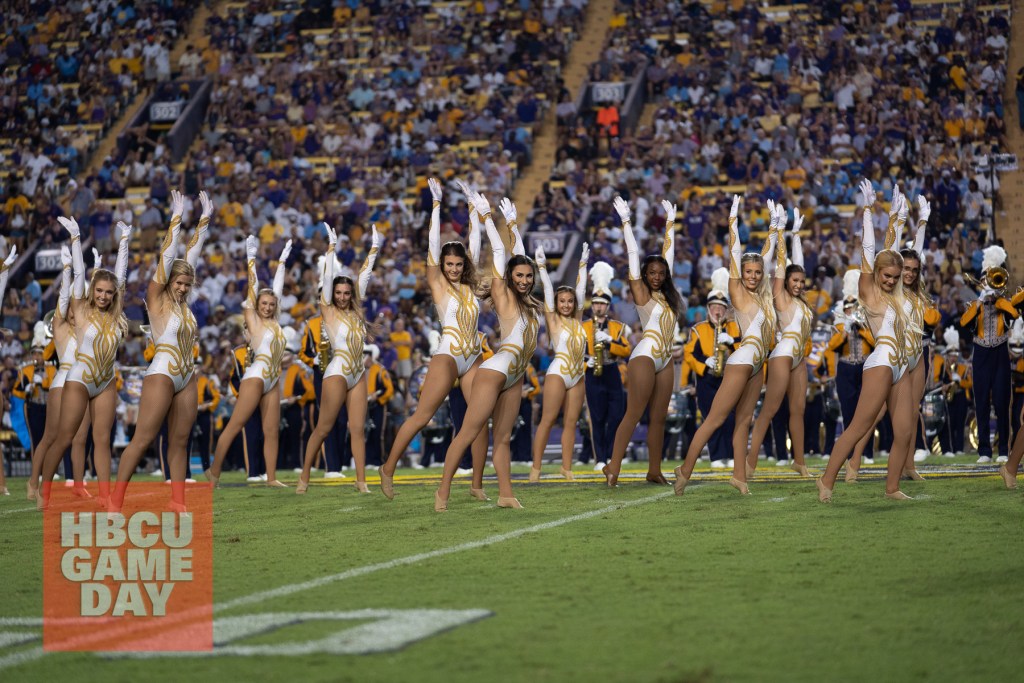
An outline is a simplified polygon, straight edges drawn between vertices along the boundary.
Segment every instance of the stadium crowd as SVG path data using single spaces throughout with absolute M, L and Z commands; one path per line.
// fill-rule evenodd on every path
M 343 3 L 314 10 L 265 2 L 230 3 L 206 23 L 209 46 L 186 48 L 174 68 L 169 51 L 198 4 L 190 0 L 155 3 L 105 1 L 64 5 L 22 2 L 5 15 L 0 102 L 5 119 L 0 148 L 2 187 L 0 252 L 34 243 L 49 247 L 63 240 L 55 216 L 72 214 L 108 259 L 119 219 L 136 226 L 138 238 L 126 293 L 126 317 L 144 322 L 146 284 L 152 276 L 156 243 L 167 224 L 169 190 L 208 191 L 217 210 L 198 274 L 193 310 L 200 328 L 202 371 L 226 388 L 236 348 L 244 343 L 240 316 L 246 278 L 245 236 L 257 233 L 262 245 L 260 279 L 268 282 L 285 239 L 296 241 L 287 269 L 282 321 L 301 337 L 303 322 L 317 311 L 317 257 L 326 248 L 324 222 L 342 229 L 338 254 L 345 275 L 354 276 L 368 247 L 371 223 L 387 235 L 365 303 L 381 365 L 397 379 L 397 397 L 388 404 L 398 418 L 416 402 L 407 380 L 429 355 L 429 333 L 437 321 L 424 279 L 430 200 L 425 178 L 436 174 L 446 181 L 443 238 L 465 236 L 470 210 L 454 179 L 462 179 L 496 199 L 511 192 L 518 169 L 532 163 L 534 137 L 551 103 L 556 103 L 560 135 L 556 164 L 529 220 L 530 230 L 582 230 L 592 245 L 591 262 L 606 261 L 625 274 L 626 257 L 611 200 L 619 193 L 633 206 L 640 251 L 656 252 L 663 197 L 678 197 L 681 227 L 676 242 L 674 280 L 687 302 L 687 325 L 701 321 L 711 273 L 721 266 L 731 194 L 746 196 L 739 223 L 742 241 L 756 246 L 768 221 L 765 199 L 780 201 L 804 214 L 808 301 L 823 322 L 842 295 L 842 273 L 859 262 L 859 243 L 850 237 L 861 177 L 887 199 L 897 178 L 912 204 L 921 193 L 934 205 L 922 276 L 943 317 L 941 327 L 953 325 L 974 295 L 962 275 L 980 271 L 999 177 L 977 169 L 983 156 L 1005 149 L 1003 93 L 1009 34 L 1008 15 L 898 2 L 854 6 L 832 1 L 779 13 L 752 2 L 735 2 L 714 15 L 703 3 L 620 2 L 600 60 L 591 67 L 591 81 L 644 81 L 647 115 L 635 130 L 620 129 L 607 105 L 576 111 L 559 73 L 587 10 L 584 0 L 504 3 Z M 176 77 L 212 79 L 211 99 L 203 127 L 182 163 L 174 164 L 163 140 L 135 130 L 135 142 L 86 173 L 90 147 L 138 90 Z M 2 388 L 6 397 L 32 344 L 34 324 L 51 305 L 38 281 L 28 274 L 16 279 L 3 303 L 2 325 L 15 333 L 3 343 Z M 622 279 L 615 281 L 611 315 L 639 330 L 636 310 Z M 137 332 L 121 347 L 121 366 L 142 366 L 146 338 Z M 481 313 L 482 327 L 495 342 L 498 328 L 493 312 Z M 542 371 L 549 361 L 543 337 L 534 364 Z M 199 214 L 189 199 L 182 222 L 193 225 Z M 879 205 L 875 228 L 883 232 L 889 215 Z

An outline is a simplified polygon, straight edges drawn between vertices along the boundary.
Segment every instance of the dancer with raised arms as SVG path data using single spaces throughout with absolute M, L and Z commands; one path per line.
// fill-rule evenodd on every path
M 701 451 L 735 408 L 735 428 L 733 434 L 734 471 L 729 483 L 742 494 L 749 494 L 746 478 L 746 460 L 740 455 L 746 453 L 750 425 L 763 382 L 763 368 L 775 335 L 775 310 L 769 282 L 765 272 L 765 262 L 771 260 L 777 233 L 772 230 L 764 253 L 751 252 L 743 253 L 739 240 L 738 217 L 741 197 L 734 196 L 729 218 L 729 294 L 742 335 L 738 348 L 730 356 L 725 367 L 721 384 L 712 403 L 711 409 L 692 439 L 683 465 L 675 469 L 676 480 L 674 486 L 676 495 L 683 494 Z
M 792 469 L 804 476 L 810 476 L 804 458 L 804 415 L 807 398 L 808 375 L 804 353 L 810 336 L 813 313 L 802 297 L 806 275 L 803 265 L 803 254 L 799 232 L 804 218 L 799 211 L 795 211 L 792 238 L 792 263 L 787 265 L 787 253 L 785 235 L 787 215 L 784 207 L 769 200 L 768 204 L 771 217 L 771 228 L 776 234 L 776 256 L 772 284 L 772 296 L 781 337 L 769 356 L 765 394 L 760 412 L 751 432 L 750 446 L 746 453 L 748 479 L 755 472 L 760 448 L 772 420 L 785 398 L 789 402 L 789 431 L 792 447 Z
M 198 341 L 197 322 L 189 306 L 189 298 L 195 284 L 196 270 L 208 232 L 213 206 L 205 191 L 198 196 L 203 210 L 198 226 L 187 246 L 184 260 L 177 258 L 181 219 L 184 208 L 184 196 L 172 189 L 170 203 L 172 214 L 168 230 L 157 257 L 157 269 L 147 289 L 146 303 L 155 350 L 155 354 L 144 376 L 135 431 L 121 458 L 117 481 L 109 508 L 120 512 L 126 492 L 127 485 L 146 451 L 156 438 L 166 419 L 167 427 L 167 466 L 171 484 L 171 510 L 185 512 L 185 482 L 188 463 L 187 445 L 198 415 L 198 394 L 194 363 L 194 350 Z
M 510 199 L 504 198 L 499 206 L 504 216 L 509 233 L 513 256 L 506 260 L 505 247 L 492 219 L 489 203 L 481 194 L 475 192 L 471 200 L 486 228 L 493 258 L 490 298 L 499 321 L 502 338 L 497 352 L 478 369 L 462 428 L 454 437 L 446 454 L 441 484 L 435 495 L 435 511 L 446 511 L 453 478 L 463 453 L 486 425 L 488 419 L 493 417 L 493 463 L 498 479 L 499 490 L 498 507 L 521 508 L 519 501 L 514 497 L 511 483 L 510 446 L 511 432 L 520 408 L 522 381 L 535 350 L 539 325 L 540 303 L 531 296 L 535 278 L 534 262 L 525 255 L 521 239 L 515 226 L 516 210 Z
M 666 214 L 664 239 L 661 253 L 648 255 L 641 266 L 638 246 L 632 231 L 630 209 L 622 197 L 616 197 L 613 205 L 622 222 L 629 266 L 629 287 L 643 327 L 643 338 L 634 348 L 627 366 L 629 388 L 625 414 L 616 431 L 611 461 L 604 469 L 607 486 L 616 487 L 622 463 L 634 431 L 646 409 L 649 419 L 647 434 L 648 456 L 647 482 L 659 484 L 668 484 L 661 470 L 665 421 L 674 386 L 673 345 L 683 301 L 672 280 L 676 207 L 670 201 L 661 202 Z
M 291 251 L 291 240 L 287 242 L 279 259 L 271 289 L 259 289 L 256 261 L 260 246 L 259 239 L 250 235 L 246 241 L 248 281 L 247 297 L 242 306 L 246 329 L 249 336 L 249 353 L 252 358 L 240 382 L 233 412 L 217 443 L 214 461 L 204 475 L 214 486 L 218 485 L 223 462 L 229 451 L 232 443 L 254 412 L 259 409 L 263 427 L 267 486 L 284 488 L 288 486 L 276 479 L 276 470 L 279 444 L 281 391 L 279 380 L 286 339 L 278 320 L 280 300 L 283 294 L 286 263 Z
M 57 433 L 43 456 L 41 489 L 37 499 L 37 507 L 44 510 L 48 506 L 53 477 L 64 453 L 72 443 L 88 410 L 93 430 L 94 460 L 98 483 L 100 505 L 105 507 L 109 504 L 111 461 L 110 439 L 116 413 L 115 361 L 120 344 L 127 333 L 128 325 L 123 312 L 127 264 L 132 228 L 120 221 L 117 225 L 119 232 L 118 252 L 114 272 L 95 267 L 87 293 L 79 226 L 74 218 L 61 217 L 57 219 L 70 235 L 73 272 L 70 308 L 76 322 L 77 347 L 74 362 L 68 371 L 63 388 Z
M 546 372 L 544 381 L 542 415 L 534 437 L 531 469 L 529 479 L 532 483 L 540 480 L 541 462 L 548 438 L 560 411 L 564 410 L 563 428 L 561 440 L 562 456 L 561 475 L 568 480 L 573 481 L 572 462 L 577 424 L 585 397 L 584 380 L 587 339 L 581 322 L 586 289 L 589 246 L 584 242 L 575 289 L 564 285 L 554 290 L 546 269 L 546 259 L 542 247 L 537 248 L 535 258 L 544 290 L 545 302 L 545 316 L 549 340 L 554 343 L 554 357 Z
M 366 455 L 365 428 L 367 409 L 367 385 L 363 352 L 367 328 L 362 305 L 382 239 L 373 224 L 370 250 L 359 272 L 357 284 L 345 276 L 334 276 L 337 239 L 336 231 L 327 226 L 328 247 L 324 260 L 320 305 L 320 310 L 331 347 L 332 356 L 324 372 L 322 401 L 316 425 L 307 442 L 303 466 L 296 492 L 303 495 L 307 491 L 313 463 L 336 421 L 343 405 L 347 410 L 350 447 L 356 467 L 356 489 L 362 493 L 369 493 L 365 478 Z
M 431 356 L 414 413 L 404 421 L 396 436 L 387 460 L 380 468 L 381 490 L 388 499 L 394 498 L 393 478 L 398 462 L 415 436 L 429 423 L 457 381 L 468 403 L 472 402 L 475 376 L 483 360 L 478 324 L 480 302 L 476 295 L 477 281 L 476 265 L 480 254 L 481 237 L 480 218 L 473 201 L 474 192 L 462 182 L 460 186 L 467 199 L 470 220 L 468 238 L 469 250 L 459 241 L 440 242 L 440 217 L 442 190 L 439 180 L 432 178 L 427 181 L 433 199 L 431 219 L 428 234 L 427 283 L 442 326 L 441 336 L 436 352 Z M 487 432 L 484 428 L 472 443 L 473 477 L 470 493 L 477 499 L 487 500 L 482 483 L 487 447 Z
M 903 260 L 899 253 L 891 249 L 884 249 L 876 255 L 872 210 L 876 197 L 870 181 L 864 180 L 859 187 L 864 199 L 861 272 L 859 284 L 859 297 L 875 342 L 875 348 L 865 361 L 862 388 L 853 420 L 834 445 L 825 473 L 816 481 L 820 502 L 831 502 L 833 495 L 832 489 L 841 468 L 856 445 L 875 425 L 883 405 L 888 406 L 895 435 L 913 435 L 914 408 L 911 383 L 905 379 L 908 368 L 908 336 L 914 332 L 907 314 L 902 282 Z M 898 487 L 909 447 L 899 448 L 895 442 L 889 457 L 885 497 L 898 500 L 909 499 Z

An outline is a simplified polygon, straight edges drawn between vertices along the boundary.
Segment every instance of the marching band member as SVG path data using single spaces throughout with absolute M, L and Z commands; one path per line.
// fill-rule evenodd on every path
M 499 205 L 511 236 L 512 257 L 506 260 L 504 245 L 491 216 L 489 203 L 480 193 L 473 193 L 471 201 L 485 227 L 490 242 L 493 260 L 490 299 L 499 321 L 501 332 L 500 346 L 493 357 L 481 364 L 473 383 L 472 394 L 467 397 L 468 409 L 462 428 L 455 436 L 446 454 L 441 484 L 435 495 L 435 512 L 446 511 L 452 480 L 464 451 L 486 425 L 488 418 L 493 418 L 493 447 L 492 459 L 499 483 L 498 508 L 522 508 L 521 503 L 513 496 L 510 461 L 510 438 L 522 397 L 521 383 L 536 347 L 539 322 L 540 303 L 531 296 L 535 274 L 535 263 L 525 255 L 516 225 L 516 208 L 506 197 Z
M 387 460 L 379 470 L 382 491 L 387 498 L 394 499 L 393 478 L 398 463 L 415 435 L 427 425 L 457 381 L 468 403 L 472 403 L 474 379 L 482 362 L 478 330 L 480 302 L 476 294 L 477 280 L 475 267 L 480 249 L 480 216 L 473 202 L 474 193 L 466 184 L 459 183 L 469 203 L 469 250 L 461 242 L 453 241 L 440 245 L 440 215 L 442 191 L 439 181 L 431 177 L 428 183 L 433 199 L 429 231 L 426 277 L 442 328 L 441 342 L 436 353 L 431 357 L 428 372 L 421 388 L 416 410 L 403 423 L 396 436 Z M 474 472 L 471 493 L 477 499 L 486 500 L 482 480 L 486 454 L 486 441 L 477 439 L 473 447 Z
M 100 504 L 105 508 L 109 502 L 111 454 L 110 437 L 116 415 L 115 361 L 120 344 L 127 332 L 127 322 L 123 310 L 128 254 L 132 228 L 119 222 L 118 253 L 114 272 L 101 268 L 94 269 L 87 294 L 79 225 L 73 218 L 61 217 L 57 219 L 70 234 L 73 271 L 70 307 L 76 323 L 77 348 L 74 362 L 65 377 L 57 433 L 42 459 L 42 487 L 37 499 L 37 508 L 44 510 L 48 507 L 53 477 L 64 453 L 71 444 L 87 412 L 92 414 L 94 461 L 99 486 Z
M 43 442 L 48 415 L 49 391 L 57 369 L 51 364 L 45 364 L 43 358 L 44 346 L 35 339 L 30 350 L 31 361 L 20 369 L 15 385 L 11 388 L 11 395 L 23 401 L 24 419 L 29 431 L 32 446 L 33 460 L 37 460 L 41 446 L 47 445 Z M 36 481 L 29 478 L 29 499 L 35 499 L 32 485 Z M 80 480 L 76 482 L 84 493 L 84 484 Z M 37 328 L 43 327 L 44 323 L 38 322 Z
M 934 383 L 944 388 L 946 404 L 946 425 L 939 433 L 940 446 L 945 456 L 952 457 L 955 453 L 964 453 L 967 416 L 973 383 L 971 375 L 971 368 L 960 356 L 960 336 L 955 328 L 949 327 L 944 331 L 945 354 L 936 356 L 932 370 Z
M 1018 403 L 1024 404 L 1024 382 L 1021 376 L 1024 371 L 1024 358 L 1021 353 L 1024 349 L 1024 322 L 1019 317 L 1015 322 L 1010 337 L 1010 346 L 1011 354 L 1015 356 L 1013 374 L 1015 382 L 1014 401 L 1014 409 L 1018 422 L 1018 426 L 1013 442 L 1013 446 L 1006 463 L 1000 466 L 999 472 L 1007 489 L 1013 489 L 1017 487 L 1016 477 L 1022 457 L 1024 457 L 1024 431 L 1018 427 L 1021 416 L 1017 407 Z
M 805 445 L 809 453 L 827 457 L 835 443 L 836 421 L 838 414 L 838 401 L 832 400 L 832 385 L 835 379 L 837 361 L 836 354 L 827 350 L 828 333 L 825 331 L 825 345 L 820 345 L 816 340 L 813 351 L 806 356 L 809 379 L 809 387 L 806 401 L 805 424 Z M 816 331 L 811 333 L 813 340 L 821 333 Z M 821 430 L 824 426 L 824 443 L 821 442 Z
M 223 462 L 233 442 L 251 416 L 259 410 L 263 429 L 263 454 L 266 467 L 267 486 L 281 488 L 288 486 L 277 480 L 277 467 L 280 419 L 280 385 L 281 361 L 287 340 L 278 321 L 280 300 L 283 295 L 286 262 L 291 252 L 291 240 L 287 242 L 279 258 L 271 289 L 259 289 L 256 261 L 259 250 L 259 239 L 250 235 L 246 241 L 248 280 L 247 297 L 242 306 L 252 358 L 240 382 L 236 402 L 230 419 L 218 439 L 213 464 L 204 474 L 214 486 L 218 486 Z M 250 451 L 250 460 L 255 454 Z
M 321 314 L 331 343 L 333 356 L 324 373 L 324 397 L 317 423 L 307 443 L 303 467 L 296 493 L 303 494 L 307 491 L 313 462 L 332 428 L 342 407 L 347 409 L 350 446 L 356 469 L 356 489 L 362 493 L 369 493 L 365 480 L 366 455 L 364 430 L 367 410 L 367 387 L 363 355 L 366 323 L 362 306 L 382 240 L 374 224 L 372 228 L 371 247 L 359 272 L 357 283 L 353 283 L 349 277 L 334 275 L 337 233 L 328 226 L 329 245 L 324 262 L 324 273 L 320 304 Z
M 788 423 L 793 455 L 791 468 L 803 476 L 810 476 L 805 464 L 804 443 L 804 419 L 808 381 L 805 353 L 809 340 L 814 313 L 802 298 L 805 278 L 802 249 L 799 232 L 803 219 L 799 210 L 795 211 L 792 238 L 793 261 L 788 266 L 785 233 L 787 217 L 784 207 L 768 200 L 768 208 L 773 218 L 771 227 L 776 233 L 777 257 L 772 281 L 773 297 L 780 337 L 777 344 L 769 356 L 765 394 L 761 410 L 751 432 L 751 442 L 746 454 L 748 479 L 754 473 L 761 445 L 775 415 L 784 399 L 788 398 Z M 779 462 L 785 454 L 778 453 Z
M 835 332 L 829 342 L 828 350 L 837 354 L 836 374 L 836 386 L 844 428 L 852 423 L 862 388 L 864 362 L 873 349 L 874 339 L 859 307 L 858 298 L 860 273 L 856 270 L 850 270 L 843 277 L 843 299 L 841 305 L 835 312 Z M 873 443 L 874 429 L 870 429 L 868 433 L 856 444 L 846 465 L 846 481 L 850 483 L 856 481 L 862 460 L 873 460 Z
M 241 462 L 247 474 L 247 482 L 258 482 L 266 480 L 263 456 L 264 445 L 262 417 L 257 410 L 246 420 L 240 434 L 241 439 L 236 438 L 231 444 L 232 461 L 237 462 L 238 450 L 241 449 Z M 232 403 L 237 403 L 241 383 L 251 362 L 249 345 L 241 345 L 232 350 L 233 362 L 229 377 Z
M 589 246 L 584 242 L 575 289 L 564 285 L 554 290 L 547 271 L 545 253 L 538 247 L 536 260 L 544 290 L 545 302 L 545 315 L 549 339 L 553 346 L 554 356 L 545 375 L 543 394 L 542 415 L 534 438 L 532 462 L 529 481 L 538 482 L 541 474 L 541 462 L 550 432 L 564 407 L 563 429 L 561 440 L 562 459 L 561 474 L 566 480 L 573 481 L 572 461 L 577 423 L 585 397 L 583 377 L 585 368 L 586 332 L 581 322 L 586 286 Z
M 511 462 L 532 463 L 533 423 L 534 399 L 541 394 L 541 387 L 539 377 L 532 363 L 527 365 L 522 386 L 522 395 L 517 417 L 515 421 L 510 442 Z
M 158 255 L 156 271 L 148 286 L 146 302 L 156 352 L 144 377 L 135 432 L 120 461 L 117 484 L 109 507 L 118 512 L 122 507 L 127 485 L 146 450 L 156 438 L 166 418 L 167 424 L 167 465 L 165 471 L 171 479 L 172 510 L 185 512 L 185 483 L 188 467 L 188 446 L 198 412 L 198 393 L 194 370 L 198 339 L 197 321 L 189 307 L 189 296 L 195 283 L 196 268 L 206 239 L 213 206 L 204 191 L 199 196 L 203 209 L 197 229 L 189 243 L 184 260 L 177 258 L 181 218 L 184 208 L 184 196 L 172 189 L 170 203 L 172 211 L 170 225 Z
M 630 209 L 622 197 L 616 197 L 613 205 L 623 224 L 623 232 L 629 260 L 629 286 L 644 329 L 643 337 L 633 350 L 627 365 L 629 387 L 625 415 L 616 430 L 612 458 L 604 470 L 607 486 L 616 486 L 622 463 L 634 431 L 646 409 L 649 419 L 647 435 L 648 457 L 647 482 L 661 484 L 668 483 L 661 470 L 665 423 L 675 381 L 672 352 L 682 300 L 672 280 L 674 249 L 676 206 L 666 200 L 661 203 L 667 215 L 661 254 L 647 255 L 641 268 L 639 252 L 630 222 Z
M 215 374 L 204 371 L 201 365 L 201 361 L 197 359 L 197 398 L 198 402 L 197 411 L 197 423 L 198 429 L 197 440 L 199 454 L 204 471 L 209 467 L 214 449 L 214 416 L 220 403 L 221 395 L 219 384 Z
M 615 431 L 623 416 L 625 409 L 625 394 L 619 366 L 620 362 L 629 358 L 632 348 L 628 338 L 629 330 L 625 324 L 608 316 L 611 300 L 610 284 L 614 276 L 614 270 L 608 263 L 598 262 L 591 267 L 590 276 L 593 283 L 591 302 L 591 317 L 582 323 L 587 343 L 587 358 L 584 382 L 588 420 L 590 429 L 590 444 L 594 459 L 596 471 L 600 471 L 611 459 Z M 589 458 L 589 454 L 584 452 L 581 459 Z
M 993 406 L 996 414 L 999 455 L 998 462 L 1006 462 L 1010 433 L 1010 365 L 1007 345 L 1008 335 L 1012 322 L 1018 315 L 1010 300 L 998 294 L 997 290 L 989 284 L 987 274 L 990 269 L 1000 267 L 1006 258 L 1006 251 L 1000 246 L 989 246 L 983 250 L 982 270 L 984 286 L 979 293 L 979 298 L 968 306 L 960 321 L 960 328 L 970 327 L 974 332 L 974 346 L 972 356 L 972 366 L 975 385 L 974 390 L 975 411 L 978 416 L 978 463 L 987 463 L 992 461 L 991 437 L 987 419 L 981 417 L 989 415 Z
M 897 500 L 910 499 L 898 488 L 913 432 L 914 408 L 911 395 L 911 383 L 904 381 L 908 368 L 907 337 L 914 332 L 906 312 L 902 284 L 903 258 L 895 251 L 887 248 L 875 254 L 875 236 L 872 216 L 875 194 L 870 181 L 864 180 L 860 186 L 864 199 L 861 273 L 859 283 L 859 299 L 876 342 L 875 347 L 864 363 L 862 390 L 853 419 L 834 446 L 825 473 L 816 481 L 820 502 L 831 502 L 832 490 L 839 471 L 859 441 L 873 429 L 883 406 L 887 406 L 896 435 L 909 435 L 905 449 L 901 450 L 895 443 L 889 457 L 885 497 Z
M 721 385 L 726 361 L 736 347 L 740 332 L 738 324 L 733 320 L 727 320 L 729 309 L 728 289 L 729 283 L 729 271 L 725 268 L 719 268 L 712 274 L 711 287 L 706 299 L 707 319 L 694 325 L 684 346 L 684 369 L 690 369 L 695 378 L 697 404 L 702 415 L 709 415 L 714 398 Z M 734 456 L 731 442 L 735 426 L 735 413 L 731 410 L 726 420 L 712 435 L 708 443 L 712 468 L 729 468 Z
M 367 371 L 367 397 L 368 407 L 366 437 L 366 462 L 372 466 L 381 466 L 387 415 L 387 407 L 395 393 L 395 385 L 387 369 L 378 361 L 380 353 L 379 347 L 374 344 L 367 344 L 364 349 L 364 358 Z
M 676 495 L 682 495 L 701 452 L 712 436 L 726 421 L 730 413 L 735 409 L 735 427 L 733 433 L 733 451 L 736 456 L 746 453 L 749 428 L 763 382 L 763 367 L 775 335 L 775 313 L 769 281 L 765 274 L 765 254 L 771 262 L 772 240 L 778 236 L 771 231 L 764 255 L 754 252 L 743 253 L 739 241 L 738 216 L 741 199 L 737 194 L 733 200 L 729 218 L 729 295 L 742 336 L 738 348 L 729 356 L 720 386 L 709 410 L 691 442 L 683 465 L 675 469 L 676 480 L 674 486 Z M 742 494 L 749 494 L 746 478 L 746 460 L 735 456 L 733 475 L 729 483 Z

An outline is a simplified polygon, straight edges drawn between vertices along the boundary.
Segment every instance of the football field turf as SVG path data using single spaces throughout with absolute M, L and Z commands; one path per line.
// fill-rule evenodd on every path
M 232 680 L 375 681 L 510 681 L 1021 680 L 1020 642 L 1024 631 L 1024 592 L 1018 587 L 1024 553 L 1023 494 L 1005 490 L 997 474 L 936 458 L 919 467 L 929 481 L 902 487 L 916 499 L 899 503 L 882 499 L 884 467 L 865 468 L 858 484 L 837 484 L 834 504 L 820 505 L 813 481 L 765 468 L 744 498 L 704 466 L 683 497 L 627 477 L 612 491 L 598 474 L 570 484 L 557 477 L 557 466 L 544 467 L 550 478 L 538 485 L 516 482 L 523 510 L 497 509 L 494 481 L 485 483 L 492 502 L 473 501 L 465 478 L 458 479 L 445 515 L 431 511 L 437 471 L 400 470 L 395 501 L 354 491 L 351 478 L 312 487 L 307 495 L 246 485 L 233 473 L 215 493 L 215 610 L 217 646 L 212 654 L 118 658 L 86 653 L 43 653 L 38 639 L 41 610 L 41 517 L 23 497 L 24 480 L 11 479 L 12 497 L 0 499 L 0 555 L 4 588 L 0 611 L 0 681 L 131 681 Z

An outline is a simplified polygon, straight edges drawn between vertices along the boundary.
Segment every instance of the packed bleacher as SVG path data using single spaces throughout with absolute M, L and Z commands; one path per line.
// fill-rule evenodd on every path
M 425 178 L 437 175 L 446 181 L 443 239 L 464 236 L 469 211 L 453 179 L 462 178 L 493 198 L 510 194 L 518 173 L 532 162 L 534 138 L 549 111 L 557 113 L 559 137 L 556 163 L 528 221 L 531 231 L 577 226 L 592 244 L 592 256 L 626 272 L 621 230 L 610 203 L 617 193 L 629 198 L 643 252 L 657 251 L 663 197 L 677 200 L 683 225 L 676 241 L 676 283 L 688 304 L 688 323 L 700 320 L 709 274 L 722 264 L 726 217 L 732 193 L 745 195 L 740 236 L 756 249 L 767 222 L 765 199 L 779 200 L 805 214 L 804 245 L 815 310 L 824 317 L 840 294 L 842 273 L 860 257 L 851 233 L 859 178 L 869 177 L 883 198 L 897 181 L 911 200 L 923 192 L 934 205 L 924 265 L 926 282 L 948 323 L 974 295 L 960 273 L 979 270 L 999 177 L 976 171 L 980 157 L 1005 148 L 1002 98 L 1009 34 L 1009 6 L 955 7 L 946 2 L 899 1 L 888 6 L 831 2 L 764 6 L 755 2 L 687 3 L 682 9 L 649 0 L 619 4 L 600 59 L 589 68 L 591 82 L 643 80 L 645 110 L 635 130 L 619 124 L 607 105 L 576 111 L 560 73 L 581 28 L 586 2 L 561 2 L 303 3 L 235 2 L 218 5 L 203 31 L 209 43 L 189 44 L 172 65 L 169 51 L 198 3 L 130 3 L 94 2 L 87 12 L 47 3 L 17 3 L 5 14 L 0 149 L 3 234 L 9 244 L 55 245 L 64 239 L 53 218 L 73 214 L 103 253 L 109 254 L 118 219 L 137 227 L 126 299 L 129 319 L 145 321 L 144 296 L 168 217 L 166 198 L 175 186 L 193 200 L 201 189 L 209 191 L 217 210 L 199 274 L 195 304 L 205 371 L 227 381 L 234 347 L 244 343 L 240 314 L 245 282 L 244 237 L 252 232 L 262 239 L 260 281 L 269 282 L 282 242 L 294 238 L 281 321 L 298 329 L 316 309 L 316 258 L 326 249 L 324 222 L 343 229 L 339 258 L 349 275 L 360 267 L 373 222 L 387 235 L 365 306 L 385 363 L 396 368 L 400 350 L 389 339 L 397 326 L 413 336 L 413 368 L 422 362 L 436 316 L 424 283 L 426 226 L 430 204 Z M 161 138 L 144 129 L 127 132 L 133 142 L 87 172 L 88 152 L 136 91 L 180 78 L 212 78 L 211 98 L 202 128 L 183 160 L 175 161 Z M 39 286 L 20 277 L 3 302 L 3 324 L 17 333 L 2 346 L 7 365 L 26 351 L 43 302 Z M 636 309 L 619 281 L 612 315 L 638 329 Z M 122 365 L 141 365 L 145 339 L 137 333 L 121 347 Z M 189 203 L 184 224 L 195 224 L 198 211 Z M 493 314 L 483 313 L 480 323 L 494 334 Z M 541 341 L 538 362 L 543 367 L 547 348 Z

